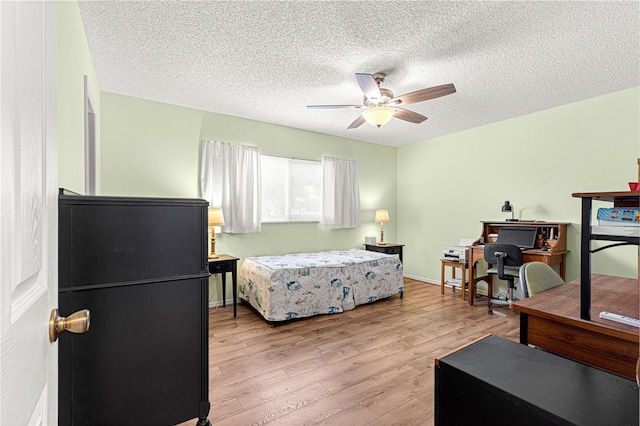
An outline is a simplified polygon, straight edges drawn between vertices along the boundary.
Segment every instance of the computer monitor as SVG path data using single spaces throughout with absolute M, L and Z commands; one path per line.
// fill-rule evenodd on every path
M 537 231 L 536 227 L 502 227 L 499 231 L 496 243 L 516 245 L 517 246 L 524 250 L 534 248 L 537 235 Z

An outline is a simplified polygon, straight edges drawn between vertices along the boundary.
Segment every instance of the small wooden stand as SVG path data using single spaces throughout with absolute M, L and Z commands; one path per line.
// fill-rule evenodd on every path
M 464 302 L 465 298 L 466 276 L 467 264 L 455 261 L 441 259 L 441 294 L 444 294 L 445 282 L 446 284 L 445 275 L 445 266 L 451 267 L 452 278 L 455 278 L 455 273 L 456 269 L 460 269 L 462 271 L 461 284 L 461 298 Z M 453 285 L 452 290 L 455 294 L 455 288 Z M 469 296 L 470 298 L 472 293 L 469 289 Z

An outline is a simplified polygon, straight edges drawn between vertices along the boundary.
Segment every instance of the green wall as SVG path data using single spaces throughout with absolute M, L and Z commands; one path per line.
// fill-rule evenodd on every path
M 59 186 L 80 193 L 84 193 L 84 76 L 87 75 L 94 105 L 98 111 L 96 115 L 99 119 L 100 92 L 92 62 L 77 2 L 56 2 L 57 96 L 58 142 Z M 98 188 L 100 183 L 98 179 Z
M 320 160 L 323 155 L 354 159 L 359 162 L 362 225 L 359 229 L 320 230 L 317 223 L 262 224 L 262 232 L 250 234 L 216 234 L 216 252 L 232 254 L 243 260 L 246 256 L 362 247 L 365 236 L 378 236 L 380 226 L 373 221 L 375 209 L 385 208 L 390 211 L 391 221 L 385 224 L 385 240 L 392 241 L 396 238 L 397 211 L 396 206 L 396 148 L 378 145 L 265 123 L 103 92 L 101 97 L 102 143 L 101 160 L 101 195 L 177 197 L 184 198 L 199 197 L 199 181 L 200 141 L 204 139 L 256 146 L 264 153 L 314 160 Z M 211 300 L 221 300 L 220 285 L 211 285 Z
M 440 281 L 440 250 L 442 246 L 453 245 L 462 237 L 480 237 L 482 221 L 501 221 L 509 216 L 499 210 L 506 199 L 515 206 L 515 218 L 569 222 L 566 280 L 579 278 L 580 199 L 571 197 L 572 193 L 583 192 L 628 190 L 627 182 L 636 180 L 638 172 L 636 159 L 640 156 L 640 88 L 634 88 L 437 138 L 398 148 L 398 240 L 405 244 L 405 274 L 434 282 Z M 637 247 L 627 246 L 602 251 L 592 256 L 592 272 L 637 278 Z M 606 203 L 593 206 L 612 207 Z

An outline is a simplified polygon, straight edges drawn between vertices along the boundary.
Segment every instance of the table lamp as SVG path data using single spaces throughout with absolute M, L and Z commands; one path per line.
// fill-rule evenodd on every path
M 506 221 L 518 221 L 518 219 L 514 219 L 514 212 L 512 204 L 507 200 L 504 204 L 501 209 L 502 212 L 511 212 L 511 219 L 506 219 Z
M 211 230 L 211 251 L 207 259 L 216 259 L 220 256 L 215 255 L 215 226 L 221 226 L 225 224 L 222 208 L 208 208 L 208 224 Z
M 384 241 L 384 222 L 389 221 L 389 217 L 388 210 L 384 209 L 380 210 L 376 210 L 375 215 L 375 222 L 380 222 L 381 229 L 380 232 L 380 241 L 378 244 L 382 245 L 386 244 Z

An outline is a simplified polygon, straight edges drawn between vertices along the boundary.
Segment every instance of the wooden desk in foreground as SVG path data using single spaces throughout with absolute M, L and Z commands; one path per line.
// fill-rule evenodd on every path
M 639 356 L 639 328 L 599 318 L 599 314 L 602 310 L 636 318 L 640 318 L 639 295 L 639 283 L 637 279 L 592 274 L 592 316 L 590 321 L 580 319 L 580 281 L 576 280 L 526 299 L 512 303 L 513 308 L 521 313 L 520 341 L 524 344 L 531 344 L 569 358 L 580 361 L 629 378 L 635 378 L 637 361 Z

